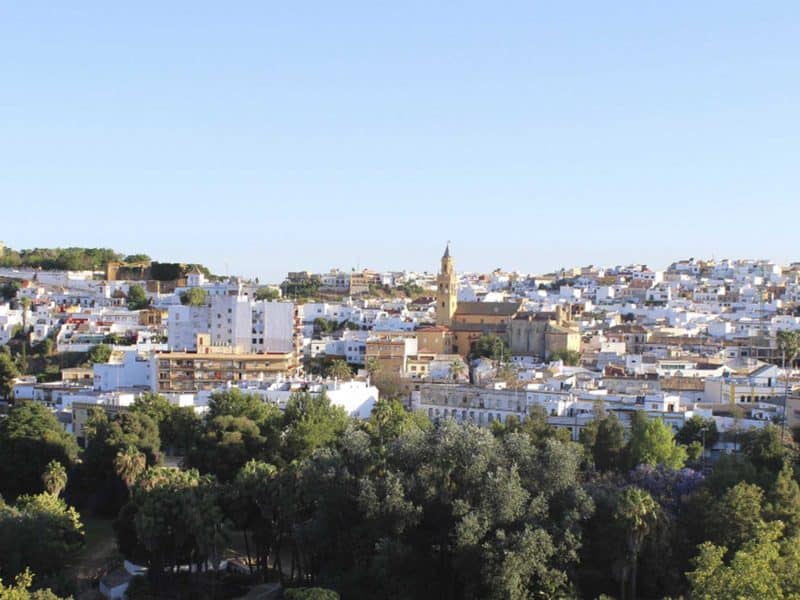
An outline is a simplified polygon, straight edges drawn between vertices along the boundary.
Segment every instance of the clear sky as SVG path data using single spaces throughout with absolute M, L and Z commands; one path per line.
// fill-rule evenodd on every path
M 446 240 L 451 239 L 459 271 L 505 268 L 539 272 L 562 266 L 643 262 L 660 267 L 679 257 L 737 256 L 800 260 L 800 2 L 675 1 L 587 2 L 384 2 L 158 1 L 114 2 L 11 0 L 0 3 L 0 239 L 14 248 L 59 245 L 111 246 L 125 253 L 147 252 L 157 259 L 204 262 L 213 270 L 279 280 L 287 270 L 361 267 L 435 270 Z

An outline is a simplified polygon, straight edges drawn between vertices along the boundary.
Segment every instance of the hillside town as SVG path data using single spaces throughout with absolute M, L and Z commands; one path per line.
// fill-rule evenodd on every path
M 642 265 L 571 268 L 537 276 L 515 272 L 459 273 L 449 244 L 441 257 L 438 272 L 290 272 L 282 285 L 266 286 L 232 277 L 209 277 L 197 267 L 176 266 L 174 280 L 153 279 L 157 265 L 108 263 L 104 272 L 1 268 L 6 298 L 0 306 L 0 345 L 21 337 L 29 348 L 47 347 L 54 356 L 87 354 L 100 346 L 108 350 L 105 360 L 59 369 L 57 373 L 21 375 L 10 382 L 10 400 L 36 400 L 53 410 L 70 433 L 81 439 L 87 411 L 93 406 L 117 414 L 146 392 L 160 393 L 177 406 L 190 406 L 202 414 L 214 390 L 238 388 L 281 406 L 293 389 L 326 390 L 331 400 L 355 417 L 368 417 L 381 392 L 399 397 L 410 410 L 423 410 L 433 421 L 450 418 L 486 425 L 526 416 L 537 407 L 546 411 L 550 424 L 567 429 L 576 441 L 600 402 L 627 424 L 636 410 L 666 421 L 677 431 L 692 416 L 713 419 L 721 433 L 780 423 L 792 429 L 800 422 L 800 381 L 793 370 L 798 346 L 789 342 L 800 329 L 800 263 L 783 266 L 764 260 L 678 260 L 661 272 Z M 708 454 L 728 451 L 733 443 L 724 434 Z
M 236 388 L 282 407 L 293 390 L 322 391 L 354 417 L 367 418 L 381 394 L 399 398 L 409 410 L 424 412 L 433 421 L 450 418 L 490 426 L 543 409 L 550 424 L 567 430 L 576 441 L 601 404 L 627 425 L 634 411 L 665 420 L 676 432 L 694 415 L 713 420 L 722 434 L 777 424 L 793 429 L 800 423 L 796 341 L 800 326 L 800 262 L 782 266 L 766 260 L 680 260 L 659 271 L 644 265 L 570 268 L 539 275 L 497 270 L 491 273 L 459 272 L 449 243 L 432 272 L 289 272 L 283 283 L 268 286 L 234 277 L 213 277 L 198 266 L 109 261 L 102 271 L 73 271 L 7 267 L 0 268 L 4 299 L 0 307 L 0 345 L 22 342 L 31 352 L 48 353 L 47 364 L 71 365 L 38 373 L 23 370 L 7 384 L 10 400 L 33 400 L 47 406 L 79 441 L 92 406 L 117 415 L 144 393 L 159 393 L 175 405 L 204 412 L 214 391 Z M 724 434 L 703 451 L 708 458 L 734 448 L 733 437 Z M 74 360 L 92 355 L 101 360 Z
M 166 263 L 101 248 L 15 250 L 0 246 L 0 573 L 23 598 L 123 598 L 471 598 L 587 597 L 656 598 L 692 591 L 692 597 L 726 597 L 730 589 L 758 590 L 794 586 L 793 548 L 800 533 L 800 491 L 796 471 L 800 430 L 800 263 L 781 265 L 765 260 L 678 260 L 661 271 L 642 265 L 566 268 L 543 274 L 460 271 L 455 250 L 448 242 L 429 272 L 293 271 L 276 284 L 214 274 L 201 264 Z M 764 555 L 759 577 L 732 584 L 740 559 Z M 713 557 L 728 547 L 736 554 L 728 567 Z M 469 566 L 477 558 L 497 562 L 478 570 Z M 747 592 L 738 597 L 784 597 L 768 592 Z

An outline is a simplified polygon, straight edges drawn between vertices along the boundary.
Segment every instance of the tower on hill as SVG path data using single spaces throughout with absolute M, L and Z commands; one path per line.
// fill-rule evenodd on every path
M 452 318 L 457 308 L 457 279 L 455 271 L 453 258 L 450 254 L 449 241 L 441 260 L 441 268 L 437 278 L 436 315 L 436 324 L 442 326 L 450 326 L 452 322 Z

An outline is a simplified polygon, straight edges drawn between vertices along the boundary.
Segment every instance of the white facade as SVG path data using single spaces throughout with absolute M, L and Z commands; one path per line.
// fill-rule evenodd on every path
M 289 352 L 294 350 L 295 320 L 294 322 L 295 307 L 294 303 L 281 302 L 257 301 L 253 303 L 252 312 L 251 344 L 253 352 Z
M 112 391 L 121 389 L 142 388 L 152 389 L 154 383 L 152 363 L 148 355 L 139 353 L 135 351 L 115 351 L 108 363 L 98 363 L 93 366 L 93 381 L 94 389 L 100 391 Z
M 0 345 L 5 345 L 10 341 L 14 330 L 17 326 L 22 324 L 22 310 L 12 310 L 8 304 L 2 304 L 0 307 Z
M 196 351 L 196 333 L 208 333 L 210 310 L 207 306 L 194 306 L 174 305 L 169 307 L 167 324 L 169 349 L 173 351 Z
M 250 303 L 247 297 L 239 296 L 215 296 L 210 299 L 209 327 L 208 332 L 211 337 L 211 344 L 217 346 L 226 346 L 235 347 L 245 351 L 250 350 L 252 335 L 252 313 Z
M 310 383 L 306 382 L 277 381 L 269 384 L 256 384 L 233 386 L 224 389 L 236 387 L 244 393 L 259 395 L 265 402 L 276 404 L 281 410 L 285 409 L 287 403 L 293 393 L 306 389 L 312 394 L 325 392 L 332 405 L 341 407 L 351 416 L 358 418 L 368 418 L 371 414 L 373 408 L 379 397 L 379 392 L 377 388 L 363 381 L 351 380 L 353 381 L 331 381 Z M 208 400 L 213 392 L 204 391 L 198 392 L 196 401 L 198 405 L 207 405 Z

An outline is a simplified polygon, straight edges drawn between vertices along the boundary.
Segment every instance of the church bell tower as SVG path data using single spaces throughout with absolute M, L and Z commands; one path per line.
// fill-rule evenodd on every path
M 452 319 L 457 307 L 457 280 L 455 271 L 453 258 L 450 254 L 449 241 L 441 260 L 441 268 L 437 280 L 436 324 L 436 325 L 449 327 L 452 323 Z

